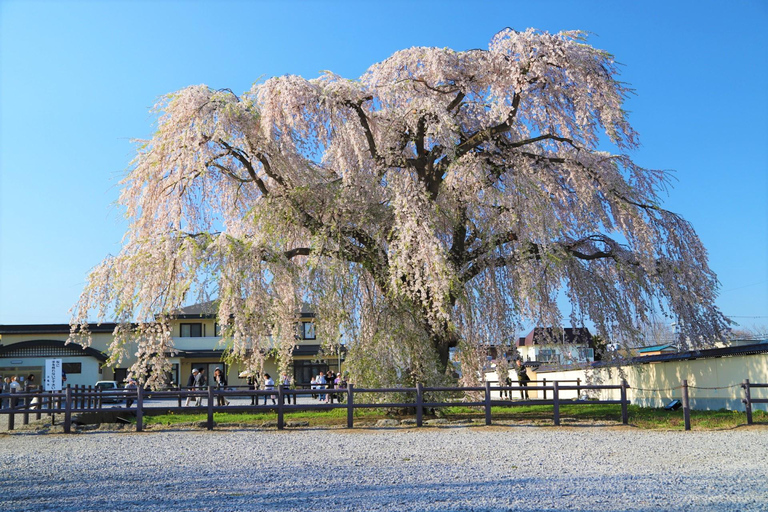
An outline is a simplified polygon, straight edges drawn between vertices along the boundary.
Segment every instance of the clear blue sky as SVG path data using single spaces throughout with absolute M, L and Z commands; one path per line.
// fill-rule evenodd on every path
M 768 1 L 557 1 L 391 2 L 81 1 L 0 1 L 0 324 L 65 323 L 89 272 L 106 254 L 118 252 L 126 224 L 114 203 L 118 194 L 117 182 L 133 156 L 132 138 L 149 137 L 154 123 L 148 111 L 159 96 L 196 83 L 243 92 L 258 78 L 291 73 L 313 78 L 325 69 L 357 79 L 368 66 L 403 48 L 420 45 L 463 49 L 485 47 L 494 33 L 507 26 L 520 30 L 531 27 L 551 32 L 577 28 L 593 33 L 590 43 L 614 54 L 625 66 L 622 77 L 637 90 L 629 102 L 630 120 L 641 135 L 642 148 L 631 155 L 642 167 L 673 169 L 678 180 L 665 205 L 692 222 L 710 253 L 711 265 L 721 280 L 720 308 L 744 326 L 768 324 L 768 83 L 767 49 Z

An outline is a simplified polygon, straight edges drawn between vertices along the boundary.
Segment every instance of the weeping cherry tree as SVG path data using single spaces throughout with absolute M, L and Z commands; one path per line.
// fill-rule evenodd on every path
M 161 375 L 174 351 L 167 320 L 183 305 L 213 298 L 229 356 L 261 365 L 266 350 L 275 350 L 283 368 L 290 362 L 298 311 L 308 302 L 316 313 L 317 333 L 330 350 L 343 338 L 349 347 L 348 367 L 357 383 L 386 384 L 406 381 L 439 382 L 445 373 L 451 347 L 472 355 L 480 345 L 509 340 L 523 325 L 561 326 L 590 324 L 606 340 L 630 333 L 655 310 L 676 318 L 682 336 L 693 343 L 717 339 L 729 322 L 714 305 L 718 281 L 708 266 L 705 249 L 689 223 L 660 205 L 670 179 L 666 172 L 638 167 L 627 154 L 639 143 L 622 106 L 631 90 L 619 80 L 614 57 L 587 44 L 582 32 L 546 33 L 505 29 L 493 37 L 487 50 L 415 47 L 397 52 L 353 81 L 328 72 L 314 79 L 283 75 L 258 83 L 243 95 L 198 84 L 165 96 L 156 106 L 157 130 L 150 140 L 142 141 L 122 185 L 120 200 L 130 221 L 121 252 L 95 267 L 73 312 L 71 339 L 88 343 L 89 318 L 119 323 L 110 349 L 113 363 L 130 352 L 139 357 L 134 369 L 139 375 Z

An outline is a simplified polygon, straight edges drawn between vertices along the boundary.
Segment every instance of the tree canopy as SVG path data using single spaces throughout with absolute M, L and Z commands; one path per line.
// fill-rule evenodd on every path
M 622 106 L 631 90 L 618 79 L 618 65 L 610 54 L 589 45 L 581 32 L 547 33 L 506 29 L 493 36 L 487 50 L 416 47 L 399 51 L 353 81 L 328 72 L 315 79 L 281 75 L 258 83 L 243 95 L 198 84 L 165 96 L 156 106 L 157 132 L 141 145 L 122 185 L 120 200 L 131 222 L 121 251 L 93 269 L 72 317 L 73 337 L 87 337 L 89 314 L 122 323 L 112 348 L 114 357 L 137 345 L 142 366 L 162 368 L 172 340 L 163 319 L 189 302 L 216 298 L 218 319 L 233 357 L 263 359 L 264 348 L 277 347 L 281 361 L 288 361 L 294 342 L 296 312 L 308 301 L 316 313 L 318 337 L 331 344 L 345 336 L 350 346 L 349 365 L 360 381 L 387 383 L 403 376 L 424 381 L 440 379 L 451 347 L 509 341 L 523 325 L 591 324 L 603 338 L 634 332 L 639 321 L 657 309 L 677 320 L 681 335 L 694 342 L 718 338 L 728 322 L 714 305 L 718 282 L 707 261 L 707 253 L 689 222 L 660 205 L 670 177 L 666 172 L 638 167 L 627 154 L 639 143 Z M 570 311 L 561 311 L 558 298 L 567 297 Z

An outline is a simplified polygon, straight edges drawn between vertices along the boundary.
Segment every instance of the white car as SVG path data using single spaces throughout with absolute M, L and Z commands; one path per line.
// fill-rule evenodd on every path
M 117 381 L 98 381 L 95 385 L 95 390 L 102 390 L 105 392 L 109 392 L 109 396 L 104 396 L 103 402 L 110 402 L 114 403 L 123 401 L 123 398 L 116 393 L 118 391 L 122 391 L 122 389 L 119 385 Z

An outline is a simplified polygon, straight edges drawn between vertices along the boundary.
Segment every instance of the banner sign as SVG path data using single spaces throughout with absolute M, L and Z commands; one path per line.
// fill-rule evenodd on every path
M 62 359 L 45 359 L 44 376 L 44 390 L 49 391 L 62 391 Z

